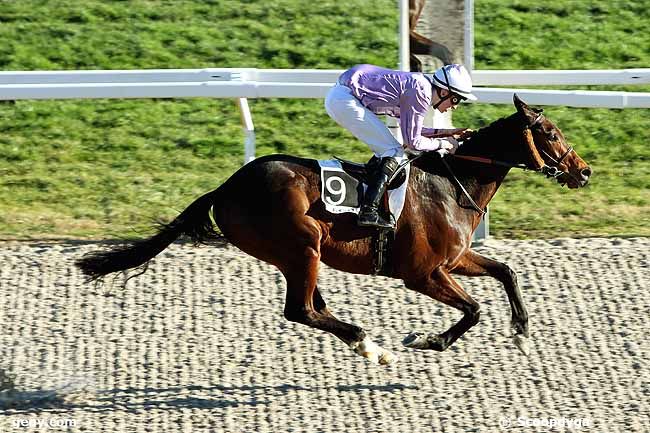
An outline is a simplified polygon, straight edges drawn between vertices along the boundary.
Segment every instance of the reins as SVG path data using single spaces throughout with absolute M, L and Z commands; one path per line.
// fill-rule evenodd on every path
M 542 173 L 549 178 L 557 178 L 563 174 L 573 176 L 569 173 L 561 170 L 558 168 L 565 158 L 574 150 L 573 146 L 569 146 L 565 152 L 557 160 L 550 155 L 544 150 L 540 150 L 555 166 L 548 165 L 544 161 L 544 165 L 539 169 L 531 168 L 525 164 L 519 163 L 513 163 L 484 157 L 468 155 L 448 154 L 455 158 L 490 165 L 499 166 L 507 168 L 516 168 L 524 170 L 530 170 Z M 475 210 L 482 216 L 486 213 L 486 210 L 480 208 L 460 181 L 456 176 L 444 157 L 445 155 L 440 155 L 443 164 L 453 180 L 471 204 L 471 207 Z M 428 152 L 422 152 L 412 157 L 407 159 L 399 165 L 389 180 L 389 184 L 404 167 L 422 156 Z M 530 128 L 537 127 L 543 122 L 543 115 L 540 113 L 531 124 L 526 127 Z
M 459 187 L 469 201 L 473 208 L 475 210 L 482 216 L 487 212 L 480 208 L 473 199 L 469 193 L 462 184 L 457 178 L 443 157 L 441 157 L 441 161 L 448 171 L 458 187 Z
M 455 175 L 445 160 L 443 155 L 440 156 L 442 162 L 457 185 L 468 199 L 474 210 L 476 210 L 480 215 L 484 215 L 486 211 L 480 208 L 472 198 L 469 193 Z M 427 152 L 422 152 L 410 158 L 408 158 L 400 164 L 391 177 L 388 181 L 389 185 L 401 170 L 402 168 L 423 156 Z M 467 157 L 470 158 L 477 158 L 481 160 L 492 161 L 486 158 L 476 157 Z
M 524 164 L 515 164 L 508 162 L 482 157 L 465 155 L 461 155 L 451 154 L 455 158 L 467 160 L 486 164 L 493 165 L 501 166 L 509 168 L 518 168 L 526 170 L 531 169 Z
M 573 147 L 570 145 L 566 152 L 561 156 L 559 160 L 556 160 L 543 150 L 541 152 L 553 162 L 557 166 L 550 166 L 546 164 L 538 170 L 532 169 L 524 164 L 517 164 L 483 157 L 451 154 L 449 154 L 455 158 L 491 165 L 500 166 L 508 168 L 517 168 L 525 170 L 532 170 L 543 173 L 550 178 L 556 178 L 563 174 L 570 174 L 563 171 L 558 168 L 562 161 L 573 151 Z M 457 185 L 461 190 L 470 202 L 472 206 L 479 214 L 484 215 L 486 212 L 479 207 L 455 175 L 443 157 L 442 161 L 448 171 Z
M 555 165 L 552 166 L 545 163 L 541 168 L 537 169 L 531 168 L 524 164 L 520 164 L 483 157 L 478 156 L 449 154 L 454 158 L 466 160 L 490 165 L 536 171 L 542 173 L 548 177 L 555 179 L 564 174 L 573 177 L 570 173 L 563 171 L 559 168 L 564 159 L 575 150 L 570 145 L 557 161 L 544 150 L 539 150 Z M 455 175 L 443 156 L 441 159 L 445 167 L 450 174 L 456 184 L 461 190 L 473 207 L 481 216 L 487 213 L 477 205 L 468 192 Z M 543 120 L 543 116 L 540 112 L 533 122 L 526 127 L 531 128 L 540 126 Z
M 540 169 L 533 169 L 523 164 L 516 164 L 484 157 L 464 155 L 451 154 L 453 157 L 486 164 L 500 166 L 508 168 L 517 168 L 525 170 L 531 170 L 543 173 L 545 175 L 550 178 L 556 178 L 564 174 L 572 176 L 570 173 L 560 170 L 559 166 L 570 153 L 574 151 L 573 146 L 569 146 L 565 152 L 557 160 L 544 150 L 540 148 L 540 152 L 544 154 L 554 165 L 552 166 L 545 163 Z M 527 128 L 532 128 L 540 126 L 543 121 L 543 116 L 540 112 L 535 119 Z

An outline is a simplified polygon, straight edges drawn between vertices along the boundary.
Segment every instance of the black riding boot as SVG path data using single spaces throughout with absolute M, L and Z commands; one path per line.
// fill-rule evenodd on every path
M 399 164 L 395 158 L 389 157 L 381 159 L 377 166 L 375 172 L 368 177 L 368 184 L 358 218 L 358 225 L 363 226 L 368 226 L 391 229 L 394 228 L 393 223 L 380 216 L 378 212 L 379 204 L 386 190 L 389 181 L 397 169 Z

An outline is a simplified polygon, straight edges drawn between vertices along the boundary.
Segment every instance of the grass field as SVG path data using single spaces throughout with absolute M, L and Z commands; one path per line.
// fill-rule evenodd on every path
M 240 166 L 243 158 L 243 136 L 234 102 L 226 100 L 162 100 L 19 101 L 0 105 L 0 238 L 97 238 L 142 235 L 154 217 L 170 218 L 200 194 L 219 185 Z M 0 1 L 0 62 L 3 70 L 40 70 L 233 67 L 288 68 L 344 68 L 363 61 L 395 68 L 397 56 L 397 11 L 394 0 L 373 1 L 370 9 L 367 0 L 305 2 L 297 0 L 256 1 L 44 1 Z M 650 235 L 650 113 L 646 110 L 618 110 L 547 107 L 546 111 L 595 171 L 589 188 L 571 192 L 531 173 L 511 173 L 491 207 L 491 232 L 496 237 L 526 237 Z M 542 6 L 514 0 L 475 0 L 475 68 L 480 69 L 608 69 L 650 67 L 650 1 L 574 1 L 548 0 Z M 327 117 L 320 100 L 251 100 L 257 135 L 258 155 L 280 152 L 318 158 L 336 155 L 365 161 L 369 151 Z M 511 106 L 474 104 L 455 111 L 454 124 L 476 128 L 514 112 Z M 601 86 L 592 89 L 650 91 L 650 87 Z

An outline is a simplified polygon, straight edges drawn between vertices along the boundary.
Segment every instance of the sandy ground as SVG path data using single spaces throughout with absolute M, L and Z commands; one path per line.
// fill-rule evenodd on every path
M 275 269 L 230 247 L 210 248 L 177 244 L 158 257 L 146 275 L 130 281 L 124 290 L 119 285 L 99 287 L 86 284 L 71 262 L 84 253 L 102 246 L 94 243 L 0 243 L 0 327 L 0 386 L 0 432 L 46 430 L 42 427 L 18 429 L 20 423 L 48 422 L 56 426 L 74 423 L 70 431 L 171 432 L 439 432 L 550 431 L 536 426 L 521 427 L 519 422 L 542 423 L 550 419 L 584 419 L 582 428 L 559 427 L 551 431 L 647 432 L 650 424 L 650 349 L 647 333 L 650 308 L 650 238 L 529 241 L 487 241 L 478 251 L 508 263 L 517 271 L 530 315 L 534 346 L 529 357 L 520 354 L 507 334 L 510 313 L 505 293 L 496 282 L 486 278 L 459 280 L 482 305 L 481 321 L 445 353 L 415 351 L 401 347 L 401 339 L 411 330 L 441 332 L 459 318 L 459 313 L 404 288 L 399 280 L 346 274 L 323 268 L 319 284 L 331 309 L 343 319 L 363 325 L 373 339 L 399 355 L 399 363 L 379 368 L 356 355 L 333 336 L 283 320 L 284 279 Z

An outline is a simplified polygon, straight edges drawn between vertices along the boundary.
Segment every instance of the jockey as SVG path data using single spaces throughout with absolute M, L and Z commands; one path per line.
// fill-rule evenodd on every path
M 468 72 L 462 65 L 454 64 L 446 65 L 431 74 L 414 73 L 392 70 L 365 64 L 355 66 L 343 73 L 334 87 L 329 91 L 325 100 L 325 107 L 329 116 L 360 140 L 368 145 L 380 161 L 375 172 L 369 176 L 368 185 L 358 219 L 358 225 L 388 228 L 394 228 L 394 221 L 387 221 L 378 214 L 379 203 L 386 190 L 388 181 L 397 169 L 400 162 L 407 158 L 405 151 L 441 151 L 454 153 L 458 146 L 458 140 L 463 138 L 471 131 L 467 129 L 435 129 L 423 127 L 424 118 L 430 105 L 442 113 L 455 108 L 461 101 L 478 99 L 472 94 L 472 81 Z M 377 115 L 386 115 L 398 118 L 404 145 L 400 144 Z

